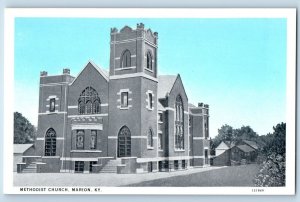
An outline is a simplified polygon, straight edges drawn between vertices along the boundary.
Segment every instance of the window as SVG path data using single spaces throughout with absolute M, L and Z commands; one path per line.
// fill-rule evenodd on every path
M 163 122 L 163 114 L 161 113 L 159 113 L 159 121 L 162 122 Z
M 147 60 L 147 67 L 146 65 L 147 69 L 152 70 L 152 56 L 150 51 L 148 51 L 146 56 Z
M 147 140 L 147 144 L 148 148 L 153 148 L 153 133 L 151 129 L 148 130 Z
M 131 67 L 131 54 L 129 50 L 125 50 L 122 55 L 121 62 L 121 68 L 130 67 Z
M 152 172 L 153 170 L 153 163 L 152 162 L 148 162 L 148 172 Z
M 205 117 L 205 122 L 204 126 L 205 132 L 204 130 L 205 134 L 205 138 L 206 140 L 209 136 L 208 127 L 208 117 Z
M 123 126 L 120 130 L 118 136 L 118 157 L 130 157 L 131 155 L 131 133 L 128 127 L 127 126 Z
M 55 156 L 56 154 L 56 133 L 54 129 L 52 128 L 51 128 L 47 130 L 45 138 L 45 156 Z
M 121 107 L 123 108 L 128 107 L 128 92 L 121 92 Z
M 177 170 L 178 170 L 179 166 L 179 164 L 178 160 L 174 160 L 174 169 Z
M 75 161 L 75 173 L 82 173 L 84 170 L 84 161 Z
M 161 150 L 162 150 L 162 133 L 159 133 L 158 136 L 158 149 Z
M 152 93 L 150 93 L 148 94 L 149 102 L 149 108 L 152 109 L 153 109 L 153 97 Z
M 76 141 L 76 149 L 84 149 L 84 131 L 82 130 L 77 130 Z
M 184 150 L 184 121 L 183 114 L 184 116 L 183 109 L 183 104 L 182 99 L 180 95 L 179 94 L 176 98 L 175 109 L 176 111 L 175 116 L 175 149 L 180 150 Z
M 182 160 L 182 169 L 185 169 L 186 167 L 186 161 L 184 160 Z
M 87 87 L 84 91 L 82 91 L 78 100 L 78 110 L 79 114 L 99 114 L 100 112 L 100 106 L 101 104 L 100 99 L 96 90 L 91 87 Z
M 97 163 L 97 161 L 90 161 L 89 171 L 92 172 L 93 172 L 93 165 L 96 165 Z
M 55 98 L 51 98 L 50 101 L 50 107 L 49 111 L 51 112 L 55 112 Z
M 97 137 L 97 131 L 95 130 L 91 130 L 91 134 L 90 145 L 90 149 L 96 149 Z

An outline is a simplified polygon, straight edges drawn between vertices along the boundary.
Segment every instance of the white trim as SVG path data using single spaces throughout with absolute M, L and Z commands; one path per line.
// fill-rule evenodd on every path
M 68 109 L 78 109 L 78 105 L 74 105 L 76 106 L 68 106 Z
M 103 151 L 99 150 L 72 150 L 69 152 L 76 153 L 76 152 L 79 153 L 100 153 Z
M 184 111 L 184 114 L 189 114 L 189 112 L 188 111 Z
M 131 136 L 132 139 L 147 139 L 147 136 Z
M 165 107 L 165 110 L 172 111 L 174 112 L 176 110 L 173 108 L 169 107 Z
M 62 157 L 64 158 L 60 158 L 60 160 L 75 161 L 98 161 L 98 158 L 88 158 L 80 157 L 82 158 L 78 157 L 77 158 L 75 157 Z
M 68 115 L 68 118 L 88 118 L 91 117 L 89 118 L 96 117 L 101 117 L 108 116 L 108 114 L 106 113 L 102 114 L 92 114 L 78 115 Z
M 114 75 L 109 77 L 110 80 L 120 79 L 129 78 L 138 77 L 142 77 L 152 80 L 156 82 L 157 82 L 159 81 L 155 78 L 146 74 L 143 72 L 139 72 L 137 73 L 128 74 L 120 75 Z
M 47 111 L 44 113 L 38 113 L 38 115 L 45 115 L 58 114 L 67 114 L 67 112 L 62 112 L 64 111 L 58 112 L 60 111 L 51 112 Z
M 206 138 L 202 137 L 193 137 L 193 140 L 204 140 Z
M 115 136 L 108 136 L 108 139 L 117 139 L 119 137 Z
M 71 126 L 71 130 L 78 130 L 83 129 L 98 130 L 103 130 L 103 125 L 101 124 L 72 124 Z
M 115 71 L 119 71 L 126 70 L 136 69 L 136 66 L 132 66 L 130 67 L 116 68 L 115 67 Z
M 115 60 L 120 60 L 122 58 L 119 57 L 115 57 Z
M 52 83 L 40 84 L 40 87 L 48 86 L 52 86 L 63 85 L 67 85 L 70 83 L 68 82 L 60 82 L 56 83 Z
M 46 139 L 43 137 L 39 137 L 37 138 L 36 139 L 36 140 L 43 141 Z M 56 137 L 56 140 L 64 140 L 66 138 L 62 137 Z
M 193 156 L 193 158 L 204 158 L 204 156 Z
M 144 67 L 144 69 L 152 73 L 154 73 L 154 71 L 149 69 L 146 67 Z

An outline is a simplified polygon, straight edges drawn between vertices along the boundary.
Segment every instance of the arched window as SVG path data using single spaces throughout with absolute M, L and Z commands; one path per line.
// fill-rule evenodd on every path
M 152 148 L 153 146 L 153 133 L 151 129 L 148 130 L 147 139 L 147 147 L 148 147 Z
M 175 124 L 175 149 L 182 150 L 184 149 L 184 122 L 183 103 L 182 99 L 180 95 L 179 94 L 176 98 L 175 107 L 176 111 Z
M 152 56 L 150 51 L 148 51 L 146 56 L 147 60 L 147 69 L 152 70 Z
M 121 68 L 130 67 L 131 67 L 131 54 L 129 50 L 125 50 L 122 55 L 121 60 Z
M 47 130 L 45 138 L 45 156 L 55 156 L 56 154 L 56 133 L 54 129 L 52 128 L 51 128 Z
M 120 130 L 118 134 L 118 157 L 130 157 L 131 155 L 131 133 L 128 127 L 127 126 L 123 126 Z
M 100 106 L 101 104 L 100 99 L 96 90 L 91 87 L 87 87 L 86 89 L 82 91 L 78 100 L 78 110 L 79 114 L 96 114 L 100 113 Z

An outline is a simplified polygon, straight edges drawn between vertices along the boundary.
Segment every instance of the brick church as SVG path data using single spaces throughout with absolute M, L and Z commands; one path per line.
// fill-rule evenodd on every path
M 145 28 L 141 22 L 135 29 L 126 26 L 119 30 L 112 27 L 110 35 L 110 63 L 109 72 L 100 68 L 92 62 L 88 62 L 77 77 L 70 76 L 70 69 L 64 69 L 62 75 L 49 75 L 44 70 L 40 76 L 38 126 L 37 135 L 34 147 L 36 159 L 32 160 L 36 165 L 36 172 L 60 172 L 103 173 L 107 172 L 126 173 L 135 173 L 173 171 L 205 166 L 209 166 L 209 106 L 200 102 L 196 107 L 189 103 L 180 75 L 158 75 L 157 53 L 158 43 L 158 33 Z

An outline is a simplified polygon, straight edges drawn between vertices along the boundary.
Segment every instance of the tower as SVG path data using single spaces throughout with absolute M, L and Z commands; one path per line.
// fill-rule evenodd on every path
M 110 71 L 109 94 L 109 132 L 108 143 L 109 156 L 120 157 L 152 158 L 157 156 L 157 46 L 158 34 L 149 29 L 145 29 L 144 24 L 138 23 L 136 29 L 125 26 L 119 31 L 115 28 L 111 28 L 110 59 Z

